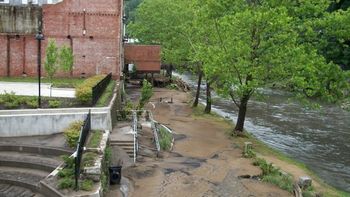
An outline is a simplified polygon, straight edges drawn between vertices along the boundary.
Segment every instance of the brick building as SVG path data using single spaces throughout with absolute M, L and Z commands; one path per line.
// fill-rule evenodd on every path
M 72 47 L 75 59 L 73 73 L 58 73 L 57 76 L 73 75 L 74 77 L 89 76 L 96 74 L 113 72 L 114 78 L 118 79 L 121 74 L 121 68 L 123 64 L 122 20 L 123 0 L 64 0 L 55 4 L 45 4 L 40 6 L 33 4 L 18 6 L 0 4 L 0 76 L 37 76 L 38 43 L 35 39 L 35 35 L 42 23 L 42 30 L 45 37 L 42 46 L 42 60 L 44 63 L 45 55 L 45 49 L 49 39 L 55 39 L 58 46 L 65 45 Z

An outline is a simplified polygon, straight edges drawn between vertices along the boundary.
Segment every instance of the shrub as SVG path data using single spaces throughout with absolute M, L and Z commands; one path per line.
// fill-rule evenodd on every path
M 81 189 L 87 191 L 91 191 L 93 188 L 93 181 L 88 179 L 85 179 L 81 184 Z
M 11 109 L 18 108 L 19 106 L 19 102 L 15 101 L 13 102 L 5 102 L 4 105 L 6 108 Z
M 60 102 L 62 101 L 56 100 L 50 100 L 48 103 L 50 108 L 56 108 L 60 107 L 62 103 Z
M 95 153 L 91 152 L 87 152 L 83 154 L 82 161 L 82 165 L 85 167 L 93 166 L 98 155 Z
M 105 76 L 106 75 L 96 75 L 96 76 L 86 79 L 85 81 L 76 87 L 75 92 L 76 98 L 80 103 L 85 104 L 90 104 L 92 100 L 92 88 L 102 80 Z
M 77 121 L 70 124 L 69 127 L 64 130 L 64 135 L 69 146 L 69 147 L 73 148 L 76 147 L 77 143 L 78 142 L 80 133 L 81 127 L 83 123 L 82 121 Z
M 159 143 L 162 150 L 169 150 L 171 147 L 172 139 L 172 135 L 162 127 L 160 127 L 159 132 Z
M 58 181 L 58 187 L 59 189 L 63 189 L 72 188 L 74 185 L 74 180 L 71 178 L 66 177 L 61 179 Z
M 71 157 L 67 155 L 63 155 L 62 158 L 67 168 L 74 168 L 75 162 L 75 158 L 73 157 Z
M 9 92 L 11 93 L 5 92 L 4 94 L 0 95 L 0 99 L 1 101 L 0 103 L 3 103 L 6 108 L 11 109 L 16 108 L 20 105 L 21 101 L 21 99 L 17 96 L 16 96 L 14 92 Z
M 278 174 L 269 174 L 271 175 L 267 175 L 262 178 L 263 181 L 266 182 L 273 184 L 284 190 L 291 192 L 293 192 L 293 181 L 292 177 L 288 175 Z
M 25 99 L 25 104 L 31 108 L 38 108 L 38 102 L 35 98 L 33 99 Z
M 151 97 L 152 97 L 153 93 L 153 88 L 151 83 L 149 83 L 145 78 L 143 81 L 143 86 L 141 92 L 141 98 L 139 102 L 139 108 L 143 108 L 144 106 Z
M 74 169 L 72 168 L 65 168 L 61 170 L 60 170 L 57 175 L 61 178 L 69 177 L 73 177 L 74 175 Z

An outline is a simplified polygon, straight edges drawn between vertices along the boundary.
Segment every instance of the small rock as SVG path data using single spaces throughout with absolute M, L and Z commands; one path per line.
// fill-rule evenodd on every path
M 310 177 L 306 176 L 301 176 L 303 177 L 299 177 L 298 185 L 303 189 L 305 189 L 311 186 L 312 184 L 312 179 Z

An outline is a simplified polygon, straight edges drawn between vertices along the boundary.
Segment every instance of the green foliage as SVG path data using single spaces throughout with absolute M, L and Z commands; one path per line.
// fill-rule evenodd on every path
M 72 168 L 65 168 L 61 170 L 60 170 L 57 175 L 59 176 L 57 177 L 64 178 L 70 178 L 74 177 L 74 169 Z
M 106 89 L 99 99 L 96 105 L 98 107 L 108 106 L 111 99 L 112 99 L 116 83 L 114 80 L 111 80 L 111 81 L 106 88 Z
M 159 128 L 159 142 L 161 149 L 166 151 L 170 150 L 172 142 L 173 139 L 172 134 L 167 131 L 161 126 Z
M 64 189 L 73 188 L 74 184 L 74 179 L 67 177 L 63 178 L 58 181 L 58 188 L 60 189 Z
M 75 121 L 69 125 L 69 127 L 64 130 L 64 135 L 69 146 L 70 147 L 72 148 L 76 147 L 77 143 L 79 139 L 81 127 L 83 123 L 82 121 Z
M 98 148 L 100 144 L 102 137 L 102 131 L 92 131 L 90 135 L 89 142 L 87 146 L 89 148 Z
M 141 108 L 145 107 L 144 106 L 152 96 L 153 94 L 153 88 L 152 84 L 145 79 L 143 80 L 143 84 L 141 92 L 141 97 L 139 103 L 139 107 Z
M 273 163 L 268 163 L 265 159 L 257 158 L 256 159 L 253 164 L 260 167 L 262 171 L 262 176 L 264 176 L 272 174 L 279 174 L 279 169 L 275 168 L 272 164 Z
M 82 83 L 77 86 L 75 90 L 76 99 L 81 103 L 84 104 L 90 104 L 92 100 L 92 88 L 102 80 L 105 76 L 106 75 L 97 75 L 87 79 Z
M 19 107 L 19 106 L 21 103 L 21 101 L 18 96 L 16 96 L 14 92 L 9 92 L 11 93 L 5 92 L 4 94 L 0 94 L 0 104 L 2 104 L 8 109 L 13 109 Z
M 53 87 L 64 88 L 73 88 L 84 81 L 84 79 L 78 78 L 55 78 L 51 81 L 47 78 L 43 78 L 42 81 L 43 83 L 47 83 L 52 82 Z M 37 77 L 0 77 L 0 81 L 17 82 L 24 82 L 37 83 L 38 79 Z
M 178 86 L 176 84 L 172 83 L 168 85 L 167 86 L 166 88 L 173 90 L 177 90 L 178 88 Z
M 64 45 L 60 50 L 58 56 L 58 61 L 61 69 L 66 72 L 71 72 L 73 70 L 74 58 L 73 52 L 71 48 Z
M 88 179 L 86 179 L 82 181 L 81 184 L 80 188 L 85 191 L 91 191 L 93 188 L 93 181 Z
M 293 192 L 293 179 L 290 175 L 282 173 L 281 173 L 279 169 L 274 167 L 272 164 L 273 163 L 269 163 L 264 159 L 260 158 L 256 158 L 253 164 L 260 167 L 262 171 L 262 173 L 260 176 L 262 180 L 262 181 L 270 183 L 275 185 L 279 187 L 284 190 L 286 190 L 290 192 Z
M 57 108 L 61 106 L 62 102 L 58 100 L 51 100 L 47 103 L 49 103 L 49 107 L 52 108 Z
M 98 155 L 96 153 L 92 152 L 86 152 L 83 154 L 82 161 L 82 166 L 87 167 L 93 166 L 96 160 Z
M 293 191 L 293 178 L 291 176 L 278 174 L 269 174 L 271 175 L 267 175 L 262 178 L 262 181 L 270 183 L 277 186 L 282 189 L 288 191 L 292 193 Z
M 30 107 L 31 108 L 38 108 L 38 100 L 35 98 L 27 98 L 29 99 L 25 99 L 25 101 L 26 105 Z
M 58 69 L 58 48 L 57 48 L 55 40 L 49 39 L 48 45 L 46 49 L 46 57 L 44 66 L 49 79 L 52 80 L 54 76 Z

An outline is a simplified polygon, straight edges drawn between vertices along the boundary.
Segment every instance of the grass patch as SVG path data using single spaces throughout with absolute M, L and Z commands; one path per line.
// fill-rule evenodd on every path
M 78 85 L 82 83 L 84 80 L 85 79 L 77 78 L 54 78 L 53 77 L 52 82 L 53 87 L 60 88 L 74 88 Z M 36 83 L 38 82 L 38 78 L 36 77 L 0 77 L 0 81 L 9 82 L 23 82 Z M 51 83 L 49 79 L 45 77 L 46 78 L 42 78 L 42 83 Z
M 96 107 L 101 107 L 108 106 L 109 103 L 113 96 L 114 91 L 116 83 L 114 80 L 111 80 L 111 81 L 108 85 L 106 89 L 102 95 L 99 99 L 97 103 L 96 102 Z
M 33 109 L 38 108 L 38 97 L 36 96 L 28 96 L 16 95 L 12 92 L 9 93 L 1 94 L 0 95 L 0 110 L 15 109 Z M 55 108 L 76 107 L 84 107 L 88 105 L 83 105 L 79 103 L 73 98 L 65 98 L 45 97 L 41 97 L 41 108 Z
M 88 179 L 86 179 L 82 181 L 80 187 L 82 190 L 87 191 L 91 191 L 93 188 L 93 181 Z
M 166 130 L 164 127 L 160 126 L 159 129 L 159 142 L 161 149 L 166 151 L 170 150 L 172 142 L 173 136 L 172 138 L 172 134 L 167 131 Z
M 86 152 L 83 154 L 82 161 L 82 166 L 85 167 L 89 167 L 93 166 L 95 162 L 98 155 L 96 153 L 90 152 Z
M 88 148 L 98 148 L 100 144 L 102 137 L 102 131 L 92 131 L 91 134 L 89 141 L 89 143 L 87 145 Z

